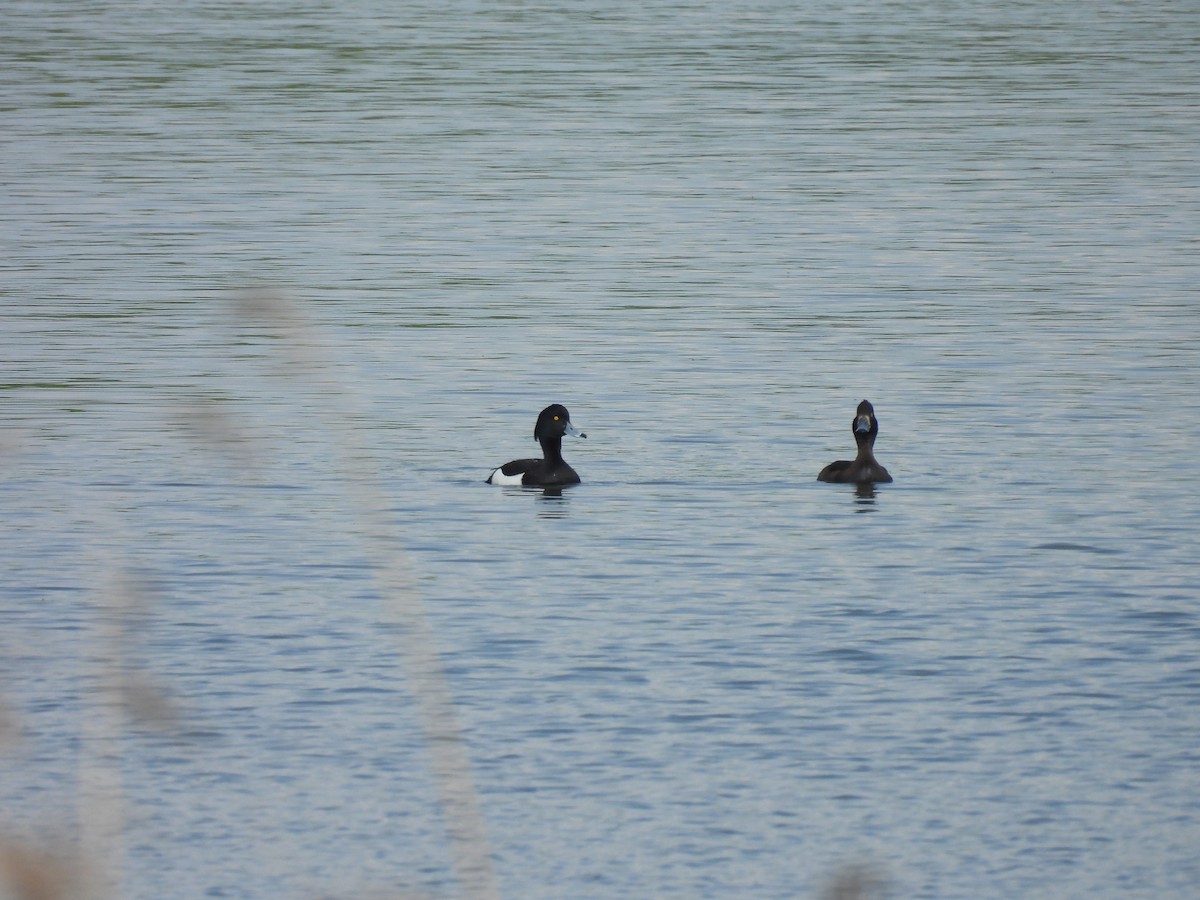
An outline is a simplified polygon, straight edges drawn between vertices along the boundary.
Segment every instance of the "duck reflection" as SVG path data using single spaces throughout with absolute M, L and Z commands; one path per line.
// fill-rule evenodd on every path
M 565 518 L 569 512 L 569 507 L 563 486 L 547 486 L 540 488 L 525 488 L 528 493 L 537 494 L 537 515 L 542 518 Z
M 529 497 L 536 505 L 537 514 L 541 517 L 550 518 L 562 518 L 567 515 L 569 508 L 567 497 L 570 485 L 527 486 L 504 486 L 504 493 L 508 495 Z
M 876 491 L 874 482 L 857 483 L 854 490 L 855 496 L 856 512 L 864 513 L 874 511 L 876 502 Z

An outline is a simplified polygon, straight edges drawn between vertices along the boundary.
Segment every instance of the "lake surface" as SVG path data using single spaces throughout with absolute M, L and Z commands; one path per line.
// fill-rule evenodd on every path
M 17 2 L 0 11 L 0 389 L 0 710 L 0 834 L 89 856 L 95 896 L 138 898 L 496 895 L 515 898 L 819 898 L 839 871 L 865 869 L 894 897 L 1194 897 L 1200 881 L 1200 463 L 1200 245 L 1200 8 L 1194 3 L 415 3 Z M 484 485 L 491 467 L 531 452 L 536 412 L 559 400 L 589 437 L 564 448 L 584 483 L 557 494 Z M 850 456 L 853 407 L 867 397 L 882 422 L 876 453 L 896 481 L 869 491 L 814 481 L 823 464 Z M 463 851 L 492 859 L 491 873 L 462 865 Z

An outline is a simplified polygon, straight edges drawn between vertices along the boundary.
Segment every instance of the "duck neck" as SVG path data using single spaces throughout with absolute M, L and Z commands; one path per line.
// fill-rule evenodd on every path
M 544 438 L 540 441 L 543 451 L 544 458 L 548 463 L 556 465 L 560 464 L 564 461 L 561 453 L 562 436 L 549 436 Z
M 875 459 L 873 455 L 873 446 L 875 438 L 871 433 L 866 435 L 856 436 L 857 444 L 857 462 L 862 463 L 874 463 Z

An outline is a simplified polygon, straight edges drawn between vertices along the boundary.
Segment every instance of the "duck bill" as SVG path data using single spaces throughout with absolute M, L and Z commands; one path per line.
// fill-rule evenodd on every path
M 854 427 L 855 433 L 869 433 L 871 429 L 871 422 L 869 416 L 863 415 L 856 418 Z
M 587 435 L 579 430 L 569 421 L 565 424 L 565 434 L 586 439 Z

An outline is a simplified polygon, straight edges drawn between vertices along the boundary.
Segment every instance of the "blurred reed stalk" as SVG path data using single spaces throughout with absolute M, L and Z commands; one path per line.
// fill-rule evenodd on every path
M 98 573 L 99 584 L 88 645 L 95 653 L 86 679 L 92 686 L 82 717 L 82 747 L 79 764 L 79 841 L 76 870 L 80 896 L 93 900 L 120 900 L 124 896 L 126 808 L 122 763 L 122 745 L 130 725 L 139 722 L 159 728 L 175 727 L 180 717 L 172 704 L 151 679 L 136 672 L 129 646 L 129 635 L 134 629 L 134 615 L 148 606 L 149 586 L 133 573 L 127 561 L 102 548 L 95 548 L 92 570 Z M 89 506 L 100 519 L 93 533 L 119 536 L 118 547 L 136 547 L 114 516 L 98 503 Z
M 96 654 L 91 675 L 93 684 L 92 701 L 83 711 L 81 751 L 79 765 L 79 853 L 88 870 L 88 897 L 97 900 L 119 900 L 124 868 L 124 790 L 121 769 L 121 743 L 125 722 L 121 682 L 123 640 L 121 631 L 127 599 L 122 590 L 122 582 L 111 569 L 111 564 L 97 569 L 106 579 L 91 626 L 94 633 L 90 644 Z
M 491 900 L 500 896 L 493 866 L 490 844 L 472 773 L 467 747 L 425 609 L 403 554 L 398 533 L 387 507 L 380 469 L 363 450 L 354 422 L 365 420 L 356 410 L 356 394 L 343 384 L 328 383 L 336 369 L 315 326 L 305 316 L 297 304 L 276 291 L 252 291 L 238 296 L 238 314 L 242 323 L 276 334 L 289 374 L 308 376 L 310 383 L 323 389 L 311 392 L 325 400 L 321 412 L 347 502 L 378 583 L 398 624 L 401 655 L 420 715 L 442 812 L 447 826 L 456 876 L 463 895 L 472 900 Z

